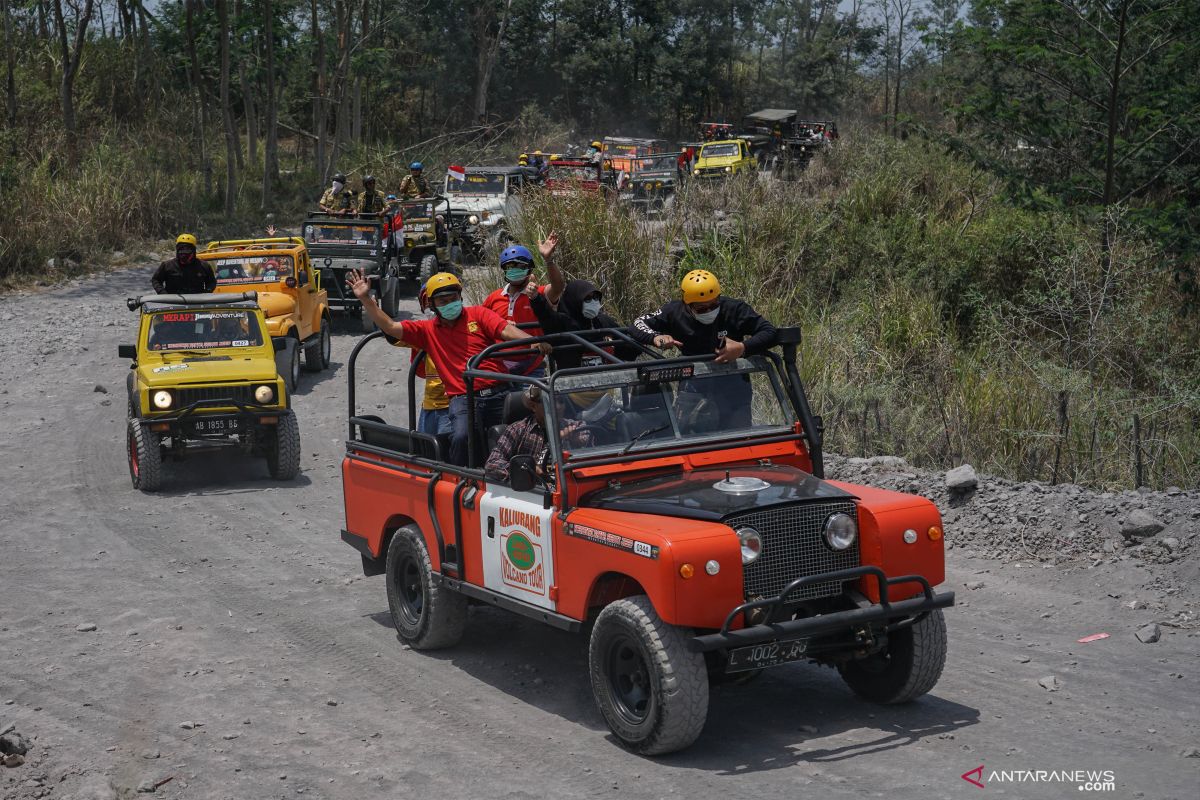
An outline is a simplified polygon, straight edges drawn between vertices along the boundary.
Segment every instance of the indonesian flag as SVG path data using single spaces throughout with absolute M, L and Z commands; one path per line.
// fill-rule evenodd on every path
M 448 176 L 452 179 L 461 182 L 465 180 L 465 167 L 454 165 L 448 165 Z

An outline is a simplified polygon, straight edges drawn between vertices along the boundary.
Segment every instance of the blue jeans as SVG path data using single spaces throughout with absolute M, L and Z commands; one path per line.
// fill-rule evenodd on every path
M 417 431 L 431 435 L 451 435 L 453 428 L 449 408 L 429 410 L 422 408 L 419 414 Z
M 452 464 L 460 466 L 469 466 L 469 443 L 468 402 L 466 394 L 450 397 L 449 413 L 452 427 L 449 459 Z M 478 449 L 476 456 L 481 463 L 487 456 L 487 444 L 483 434 L 489 427 L 503 422 L 504 405 L 507 393 L 500 387 L 495 393 L 486 397 L 475 396 L 475 418 Z

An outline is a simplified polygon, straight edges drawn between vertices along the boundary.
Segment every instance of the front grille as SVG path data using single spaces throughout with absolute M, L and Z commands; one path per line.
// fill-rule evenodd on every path
M 788 584 L 798 578 L 820 573 L 852 568 L 859 565 L 859 542 L 844 551 L 833 551 L 825 542 L 822 532 L 825 520 L 834 513 L 841 512 L 857 517 L 855 505 L 851 500 L 803 503 L 734 515 L 724 521 L 735 530 L 748 526 L 758 531 L 764 540 L 762 554 L 756 561 L 744 567 L 745 592 L 748 598 L 777 596 Z M 831 581 L 803 587 L 790 595 L 789 600 L 800 600 L 839 595 L 842 591 L 841 582 Z
M 254 405 L 253 386 L 213 386 L 209 387 L 186 388 L 178 390 L 178 399 L 177 408 L 185 408 L 195 402 L 216 400 L 227 401 L 238 401 Z
M 724 167 L 715 167 L 713 168 L 701 168 L 700 175 L 703 176 L 713 177 L 727 174 Z

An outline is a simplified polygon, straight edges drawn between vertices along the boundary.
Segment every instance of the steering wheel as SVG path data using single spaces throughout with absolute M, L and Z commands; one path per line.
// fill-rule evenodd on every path
M 613 437 L 614 432 L 599 425 L 584 423 L 572 429 L 571 433 L 576 436 L 583 432 L 591 432 L 595 444 L 605 444 Z

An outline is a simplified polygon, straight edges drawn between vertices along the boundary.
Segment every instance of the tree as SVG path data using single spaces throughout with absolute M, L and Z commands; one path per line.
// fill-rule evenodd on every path
M 476 3 L 469 17 L 476 55 L 475 84 L 473 108 L 475 121 L 482 124 L 486 121 L 488 102 L 488 93 L 493 71 L 509 21 L 513 0 L 481 0 Z
M 79 7 L 76 0 L 65 0 L 72 12 L 70 19 L 64 13 L 64 0 L 53 0 L 54 21 L 58 37 L 61 66 L 61 75 L 59 91 L 64 128 L 72 145 L 77 130 L 74 105 L 74 84 L 79 68 L 84 47 L 87 40 L 87 29 L 93 14 L 93 0 L 83 0 L 83 7 Z
M 237 162 L 239 151 L 230 93 L 230 21 L 228 7 L 228 0 L 216 0 L 218 15 L 220 66 L 219 90 L 224 134 L 226 145 L 226 180 L 224 200 L 224 211 L 226 218 L 232 218 L 235 212 L 237 191 Z
M 274 54 L 275 45 L 274 22 L 275 9 L 271 0 L 263 0 L 265 64 L 266 72 L 266 92 L 264 162 L 262 189 L 262 208 L 270 208 L 273 204 L 273 196 L 272 183 L 278 175 L 278 131 L 276 82 Z

